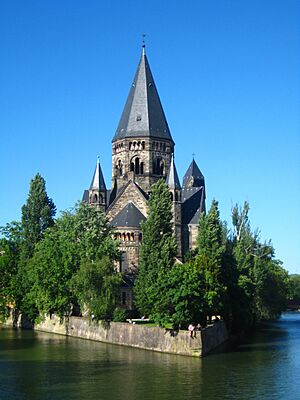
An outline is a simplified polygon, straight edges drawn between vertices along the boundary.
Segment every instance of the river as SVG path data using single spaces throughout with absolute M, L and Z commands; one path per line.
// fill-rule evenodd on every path
M 286 313 L 276 322 L 267 324 L 264 328 L 230 350 L 218 352 L 202 359 L 158 353 L 39 332 L 15 330 L 11 328 L 0 326 L 0 400 L 78 400 L 113 400 L 194 399 L 213 400 L 219 399 L 238 400 L 251 399 L 264 400 L 273 399 L 295 400 L 300 399 L 300 313 Z

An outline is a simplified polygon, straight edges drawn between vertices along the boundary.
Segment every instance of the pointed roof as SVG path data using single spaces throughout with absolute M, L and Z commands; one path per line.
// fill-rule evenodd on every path
M 123 227 L 140 228 L 140 224 L 141 222 L 146 220 L 145 216 L 144 216 L 132 202 L 129 202 L 113 219 L 110 223 L 111 226 L 116 227 Z
M 170 166 L 166 180 L 166 182 L 167 186 L 171 189 L 181 189 L 181 187 L 177 172 L 174 161 L 174 156 L 172 153 L 171 157 L 171 161 Z
M 205 213 L 206 210 L 205 205 L 205 189 L 202 185 L 202 187 L 193 188 L 189 189 L 183 189 L 183 195 L 185 196 L 187 195 L 186 190 L 193 192 L 188 194 L 188 196 L 183 199 L 182 212 L 182 224 L 192 224 L 197 225 L 202 213 Z
M 204 186 L 204 177 L 194 159 L 193 159 L 183 178 L 183 187 L 199 187 Z
M 90 190 L 94 189 L 99 190 L 106 190 L 106 187 L 100 164 L 100 161 L 99 156 L 98 156 L 95 170 L 92 181 L 90 186 Z
M 173 141 L 155 84 L 145 52 L 144 45 L 142 54 L 125 106 L 118 126 L 112 142 L 129 137 L 152 137 L 160 139 L 164 139 Z

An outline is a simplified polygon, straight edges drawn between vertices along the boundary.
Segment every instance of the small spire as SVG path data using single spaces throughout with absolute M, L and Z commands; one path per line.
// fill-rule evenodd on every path
M 106 187 L 100 164 L 100 158 L 101 157 L 97 156 L 96 168 L 95 169 L 92 181 L 90 186 L 90 190 L 94 189 L 99 190 L 106 190 Z
M 195 153 L 192 153 L 192 157 L 194 161 Z
M 145 40 L 146 34 L 142 34 L 142 55 L 145 55 Z
M 181 187 L 180 183 L 176 169 L 174 161 L 174 155 L 172 152 L 171 157 L 171 159 L 170 166 L 166 180 L 166 182 L 167 186 L 171 189 L 181 189 Z

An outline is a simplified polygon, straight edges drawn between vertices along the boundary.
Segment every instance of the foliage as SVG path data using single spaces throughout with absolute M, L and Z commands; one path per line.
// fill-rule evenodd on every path
M 160 326 L 166 327 L 170 325 L 175 328 L 186 328 L 191 321 L 202 322 L 205 314 L 203 299 L 205 293 L 204 291 L 204 287 L 201 282 L 201 274 L 198 267 L 195 262 L 192 261 L 185 264 L 175 264 L 166 274 L 161 276 L 160 289 L 161 287 L 161 295 L 159 299 L 158 307 L 153 308 L 152 317 Z
M 85 287 L 80 280 L 91 265 L 96 270 L 89 275 L 94 279 L 96 272 L 108 274 L 108 269 L 102 268 L 101 260 L 104 256 L 110 261 L 110 266 L 118 256 L 117 243 L 112 238 L 105 216 L 99 208 L 91 207 L 84 203 L 80 203 L 71 211 L 63 212 L 61 217 L 57 219 L 55 225 L 46 231 L 44 239 L 36 245 L 35 253 L 29 264 L 27 271 L 27 277 L 31 284 L 31 289 L 25 294 L 28 304 L 33 298 L 35 306 L 41 314 L 55 312 L 61 316 L 71 313 L 73 303 L 80 301 L 87 293 L 81 294 L 75 282 L 81 287 Z M 95 281 L 91 281 L 91 285 L 96 285 Z M 74 278 L 75 274 L 79 274 L 76 280 Z M 99 286 L 102 278 L 100 274 L 99 281 Z M 97 296 L 97 289 L 94 294 Z
M 172 219 L 171 202 L 169 192 L 165 183 L 162 179 L 152 186 L 152 190 L 148 204 L 148 213 L 147 220 L 142 224 L 143 240 L 140 251 L 139 273 L 136 281 L 134 289 L 136 305 L 141 314 L 151 316 L 154 312 L 156 316 L 160 312 L 161 292 L 161 284 L 164 285 L 164 277 L 174 264 L 174 260 L 176 253 L 176 242 L 173 231 Z
M 201 275 L 201 284 L 203 284 L 205 289 L 203 301 L 206 314 L 210 316 L 214 313 L 221 313 L 225 306 L 224 301 L 227 288 L 225 283 L 226 281 L 223 276 L 224 268 L 223 264 L 226 247 L 226 238 L 224 238 L 224 228 L 220 220 L 218 206 L 218 202 L 213 200 L 209 211 L 207 215 L 202 215 L 199 222 L 199 231 L 197 239 L 198 251 L 195 259 L 195 263 L 198 267 Z
M 232 253 L 235 261 L 233 265 L 236 267 L 238 275 L 237 283 L 232 292 L 231 304 L 232 306 L 232 317 L 234 329 L 242 330 L 250 327 L 258 323 L 262 320 L 268 320 L 278 317 L 282 311 L 286 308 L 288 278 L 287 273 L 281 266 L 279 261 L 274 259 L 274 248 L 270 242 L 264 243 L 260 243 L 259 231 L 251 232 L 250 223 L 248 217 L 249 205 L 246 201 L 242 209 L 236 205 L 233 209 L 232 214 L 232 219 L 234 230 L 232 239 Z
M 300 275 L 296 274 L 294 274 L 289 276 L 289 281 L 288 283 L 289 287 L 289 291 L 288 296 L 290 300 L 300 300 Z
M 0 239 L 0 319 L 4 319 L 7 315 L 9 305 L 14 305 L 16 300 L 15 296 L 16 292 L 16 276 L 18 269 L 18 265 L 20 254 L 21 232 L 21 228 L 20 223 L 13 221 L 12 223 L 0 228 L 0 232 L 4 237 Z
M 127 317 L 126 311 L 123 309 L 119 307 L 116 307 L 113 313 L 113 321 L 116 322 L 125 322 Z
M 93 314 L 96 320 L 108 320 L 112 318 L 119 296 L 119 288 L 122 281 L 121 274 L 116 272 L 112 260 L 106 256 L 99 260 L 94 261 L 86 261 L 80 265 L 80 268 L 73 278 L 72 277 L 71 285 L 78 300 L 80 305 L 82 308 L 87 307 L 90 314 Z
M 31 180 L 29 194 L 26 202 L 22 208 L 22 227 L 24 243 L 23 244 L 23 257 L 27 259 L 33 255 L 35 244 L 42 239 L 45 230 L 54 224 L 54 216 L 56 212 L 56 208 L 52 200 L 48 197 L 44 178 L 39 173 Z

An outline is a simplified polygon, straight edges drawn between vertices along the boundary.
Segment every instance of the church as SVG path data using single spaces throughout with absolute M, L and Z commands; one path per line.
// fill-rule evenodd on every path
M 198 223 L 201 213 L 205 212 L 205 182 L 204 177 L 193 158 L 184 176 L 181 185 L 177 172 L 174 159 L 174 151 L 175 143 L 172 137 L 149 65 L 145 50 L 145 45 L 143 45 L 140 61 L 122 114 L 116 131 L 112 141 L 112 176 L 111 189 L 107 189 L 100 163 L 98 158 L 90 187 L 84 191 L 83 200 L 93 206 L 100 207 L 105 213 L 110 224 L 114 229 L 114 237 L 119 240 L 122 257 L 119 267 L 120 272 L 124 273 L 126 283 L 121 293 L 121 302 L 124 307 L 131 309 L 133 304 L 131 289 L 139 267 L 139 249 L 143 239 L 142 235 L 141 224 L 147 217 L 147 202 L 151 193 L 151 187 L 158 180 L 163 178 L 168 186 L 172 203 L 174 230 L 177 243 L 177 258 L 179 262 L 183 259 L 184 254 L 195 247 Z

